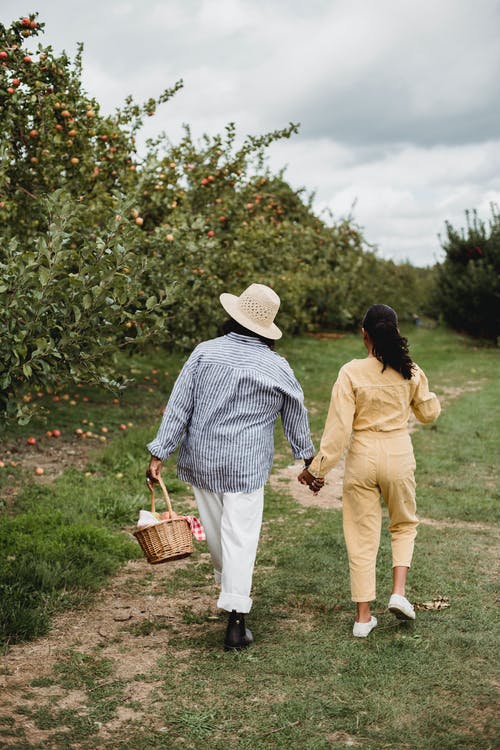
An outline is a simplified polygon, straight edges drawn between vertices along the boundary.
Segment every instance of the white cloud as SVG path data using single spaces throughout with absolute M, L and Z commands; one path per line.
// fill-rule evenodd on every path
M 318 141 L 297 138 L 294 142 L 275 144 L 272 148 L 272 165 L 276 168 L 287 160 L 286 176 L 296 189 L 305 185 L 316 192 L 316 210 L 328 209 L 338 218 L 349 214 L 354 203 L 354 217 L 364 229 L 367 241 L 376 244 L 383 256 L 401 260 L 410 259 L 417 265 L 430 265 L 443 255 L 437 235 L 443 232 L 446 220 L 459 227 L 465 224 L 465 210 L 476 207 L 483 216 L 488 216 L 490 203 L 500 203 L 500 140 L 481 144 L 429 148 L 397 144 L 392 148 L 381 148 L 378 154 L 358 152 L 325 139 Z

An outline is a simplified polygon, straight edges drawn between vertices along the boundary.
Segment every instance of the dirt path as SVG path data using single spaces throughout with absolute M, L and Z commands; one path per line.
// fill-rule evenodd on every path
M 215 587 L 209 579 L 205 588 L 175 598 L 163 596 L 162 583 L 192 561 L 182 560 L 154 567 L 154 573 L 142 559 L 128 562 L 119 574 L 101 592 L 93 605 L 81 611 L 71 610 L 56 617 L 49 635 L 32 642 L 12 646 L 3 658 L 0 679 L 0 723 L 14 720 L 17 727 L 24 732 L 25 741 L 36 747 L 50 745 L 50 737 L 65 730 L 63 725 L 43 730 L 30 716 L 19 713 L 34 711 L 48 703 L 53 711 L 69 711 L 83 719 L 89 715 L 89 690 L 81 686 L 67 689 L 56 680 L 51 685 L 55 667 L 64 669 L 65 662 L 70 666 L 75 657 L 110 661 L 114 668 L 110 683 L 126 682 L 114 718 L 103 723 L 95 739 L 95 746 L 113 735 L 130 722 L 139 721 L 150 712 L 155 693 L 162 683 L 158 662 L 172 650 L 171 639 L 207 630 L 207 620 L 213 620 L 213 628 L 222 634 L 223 623 L 215 606 Z M 0 743 L 1 747 L 11 744 L 5 737 Z M 182 661 L 182 653 L 176 651 L 176 659 Z M 202 563 L 209 554 L 202 554 Z M 202 624 L 196 624 L 197 615 Z
M 308 487 L 299 483 L 297 478 L 303 467 L 303 462 L 298 462 L 281 469 L 276 470 L 270 477 L 270 485 L 276 491 L 284 491 L 305 507 L 312 506 L 327 509 L 341 509 L 342 487 L 345 461 L 343 459 L 328 475 L 325 486 L 320 493 L 314 495 Z

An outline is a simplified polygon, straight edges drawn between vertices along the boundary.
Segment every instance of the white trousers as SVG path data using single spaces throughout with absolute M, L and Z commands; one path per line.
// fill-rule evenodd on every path
M 222 586 L 217 606 L 228 611 L 236 610 L 241 613 L 248 613 L 253 605 L 250 596 L 254 566 L 262 521 L 264 497 L 264 487 L 249 493 L 242 492 L 232 493 L 216 493 L 193 487 L 201 522 L 205 531 L 207 544 L 212 558 L 215 580 Z

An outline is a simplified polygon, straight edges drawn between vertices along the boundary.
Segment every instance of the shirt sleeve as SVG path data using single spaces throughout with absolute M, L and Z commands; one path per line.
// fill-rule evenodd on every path
M 151 455 L 163 460 L 173 453 L 177 447 L 186 430 L 191 418 L 193 407 L 194 379 L 199 359 L 196 349 L 189 357 L 176 380 L 164 412 L 158 432 L 154 440 L 146 445 Z
M 417 420 L 423 423 L 430 423 L 436 420 L 441 411 L 441 406 L 436 394 L 429 390 L 428 380 L 424 372 L 418 367 L 418 381 L 410 406 Z
M 284 393 L 284 398 L 283 405 L 281 409 L 281 417 L 284 433 L 291 447 L 294 459 L 310 459 L 314 454 L 314 446 L 311 439 L 307 410 L 304 404 L 304 397 L 302 389 L 295 377 L 291 369 L 287 364 L 287 387 Z
M 335 465 L 341 458 L 346 448 L 351 435 L 355 410 L 355 395 L 350 378 L 342 367 L 332 390 L 329 409 L 320 445 L 320 449 L 310 466 L 309 470 L 314 476 L 323 478 Z

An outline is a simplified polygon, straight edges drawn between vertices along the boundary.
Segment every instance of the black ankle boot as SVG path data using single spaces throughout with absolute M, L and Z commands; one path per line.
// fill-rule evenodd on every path
M 245 623 L 244 614 L 235 612 L 237 611 L 233 609 L 229 616 L 224 642 L 224 649 L 227 651 L 238 651 L 246 647 L 253 642 L 253 636 L 250 630 L 245 627 Z

